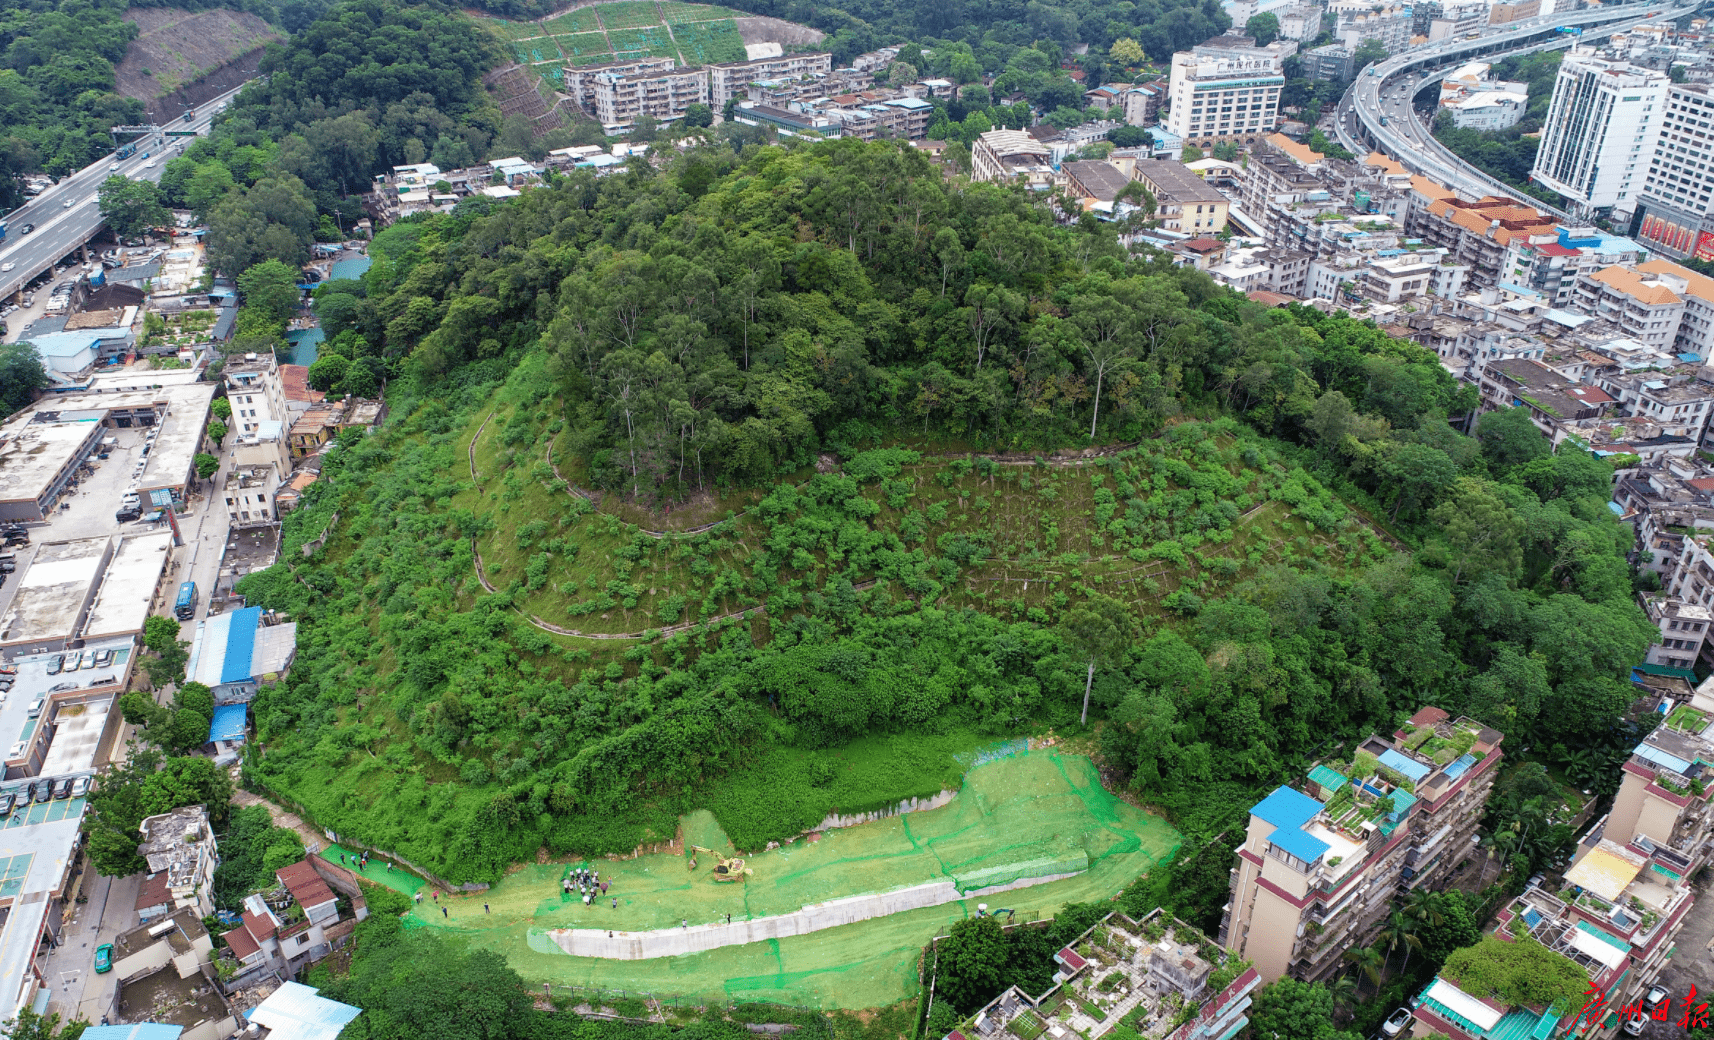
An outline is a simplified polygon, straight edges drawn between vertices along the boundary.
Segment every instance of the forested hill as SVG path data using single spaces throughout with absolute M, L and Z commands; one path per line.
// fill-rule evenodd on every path
M 1447 424 L 1473 407 L 1431 354 L 1348 317 L 1256 306 L 1160 256 L 1127 258 L 1104 223 L 1055 224 L 1043 198 L 945 178 L 908 146 L 841 141 L 787 148 L 709 148 L 598 180 L 579 173 L 501 205 L 480 198 L 379 234 L 367 276 L 319 290 L 330 366 L 368 364 L 394 372 L 383 431 L 346 431 L 287 528 L 282 563 L 241 583 L 246 597 L 299 619 L 299 657 L 288 679 L 260 695 L 249 779 L 304 805 L 320 824 L 402 854 L 454 880 L 490 878 L 537 851 L 601 853 L 670 834 L 676 812 L 708 805 L 742 848 L 791 834 L 833 805 L 846 812 L 940 786 L 950 764 L 939 741 L 1078 729 L 1088 666 L 1096 667 L 1090 718 L 1111 773 L 1170 814 L 1197 848 L 1313 755 L 1430 703 L 1477 716 L 1592 782 L 1624 748 L 1625 673 L 1651 640 L 1623 554 L 1632 536 L 1606 510 L 1611 468 L 1583 452 L 1554 455 L 1521 411 L 1484 416 L 1474 438 Z M 1173 898 L 1206 922 L 1224 899 L 1227 858 L 1214 852 L 1181 867 Z M 1033 455 L 1094 444 L 1103 452 L 1082 464 Z

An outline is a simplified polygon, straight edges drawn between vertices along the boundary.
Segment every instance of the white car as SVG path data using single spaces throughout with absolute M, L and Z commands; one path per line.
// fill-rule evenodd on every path
M 10 272 L 16 268 L 16 263 L 8 261 L 3 264 L 0 264 L 0 272 Z
M 156 161 L 154 159 L 150 159 L 143 164 L 145 169 L 152 168 L 156 165 Z
M 69 208 L 74 205 L 76 200 L 67 198 L 63 204 L 62 208 Z
M 1389 1038 L 1396 1037 L 1412 1020 L 1412 1010 L 1408 1007 L 1400 1007 L 1386 1019 L 1382 1026 L 1382 1034 Z

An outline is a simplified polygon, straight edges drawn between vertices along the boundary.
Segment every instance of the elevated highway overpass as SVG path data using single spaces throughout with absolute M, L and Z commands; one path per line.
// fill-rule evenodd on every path
M 1700 9 L 1703 0 L 1672 2 L 1616 4 L 1583 11 L 1558 13 L 1492 27 L 1479 34 L 1431 43 L 1373 64 L 1358 75 L 1341 100 L 1336 117 L 1336 135 L 1341 145 L 1359 156 L 1375 149 L 1393 157 L 1409 170 L 1426 176 L 1471 199 L 1488 195 L 1508 196 L 1568 221 L 1571 215 L 1521 192 L 1466 163 L 1433 137 L 1431 130 L 1415 113 L 1414 97 L 1426 88 L 1439 83 L 1451 71 L 1472 60 L 1491 61 L 1565 47 L 1647 25 L 1675 21 Z

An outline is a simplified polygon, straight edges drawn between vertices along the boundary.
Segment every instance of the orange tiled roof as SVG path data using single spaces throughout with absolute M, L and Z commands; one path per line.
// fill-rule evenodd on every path
M 289 400 L 314 403 L 319 403 L 325 399 L 326 393 L 310 389 L 307 384 L 307 366 L 291 365 L 280 365 L 279 369 L 284 396 Z
M 1364 159 L 1367 165 L 1378 167 L 1388 174 L 1402 175 L 1408 172 L 1399 162 L 1377 151 L 1373 151 Z
M 1683 279 L 1688 283 L 1687 294 L 1704 301 L 1714 303 L 1714 280 L 1664 259 L 1655 259 L 1637 266 L 1638 271 L 1654 274 L 1669 274 Z
M 1651 305 L 1660 305 L 1681 302 L 1679 297 L 1664 285 L 1645 285 L 1639 272 L 1618 266 L 1612 266 L 1601 269 L 1591 276 L 1593 280 L 1600 282 L 1619 292 Z
M 1266 139 L 1267 143 L 1289 155 L 1300 164 L 1313 165 L 1320 163 L 1325 157 L 1324 153 L 1315 152 L 1307 146 L 1293 141 L 1281 133 L 1270 134 Z
M 1452 191 L 1426 177 L 1414 174 L 1411 178 L 1411 185 L 1414 191 L 1426 198 L 1433 200 L 1441 200 L 1452 199 L 1456 197 Z

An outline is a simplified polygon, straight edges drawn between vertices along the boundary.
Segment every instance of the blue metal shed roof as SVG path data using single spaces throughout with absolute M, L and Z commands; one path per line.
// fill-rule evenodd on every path
M 1380 764 L 1408 778 L 1414 783 L 1423 780 L 1431 771 L 1429 767 L 1407 757 L 1393 749 L 1387 749 L 1377 758 Z
M 1634 753 L 1655 764 L 1680 773 L 1688 773 L 1691 763 L 1650 745 L 1644 743 L 1637 746 Z
M 1251 809 L 1252 814 L 1279 828 L 1295 829 L 1312 820 L 1322 809 L 1322 803 L 1289 787 L 1282 785 Z
M 1444 774 L 1448 779 L 1455 779 L 1461 776 L 1471 768 L 1477 760 L 1473 754 L 1466 753 L 1446 766 Z
M 349 257 L 334 263 L 331 267 L 328 280 L 359 279 L 372 266 L 373 260 L 369 256 Z
M 216 707 L 211 722 L 209 741 L 243 741 L 246 735 L 247 707 L 244 703 Z
M 88 1040 L 178 1040 L 185 1028 L 181 1026 L 155 1023 L 141 1023 L 128 1025 L 92 1026 L 85 1029 L 81 1035 Z
M 1313 863 L 1331 848 L 1328 844 L 1308 834 L 1296 827 L 1278 827 L 1268 840 L 1284 851 L 1304 861 Z
M 219 682 L 224 683 L 241 682 L 254 677 L 251 667 L 256 629 L 260 622 L 261 607 L 247 607 L 232 613 L 230 621 L 224 657 Z

